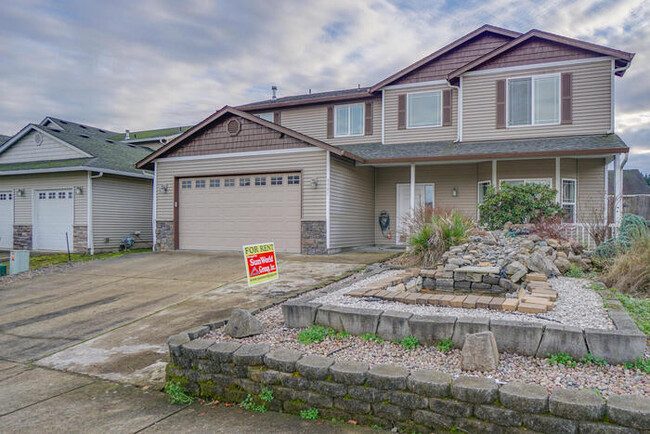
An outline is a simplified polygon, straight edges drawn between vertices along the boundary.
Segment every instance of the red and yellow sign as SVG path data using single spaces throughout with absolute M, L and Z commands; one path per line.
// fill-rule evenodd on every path
M 274 243 L 259 244 L 243 246 L 243 250 L 245 258 L 248 282 L 248 286 L 252 286 L 273 280 L 278 279 L 278 272 L 276 258 L 274 248 Z

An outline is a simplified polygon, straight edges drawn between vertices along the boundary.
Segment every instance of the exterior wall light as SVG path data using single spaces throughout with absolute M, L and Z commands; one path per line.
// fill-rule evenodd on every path
M 164 184 L 159 186 L 159 191 L 162 193 L 166 194 L 168 192 L 168 188 L 169 189 L 167 184 Z
M 458 195 L 458 191 L 456 187 L 452 188 L 452 195 L 453 197 L 457 197 Z
M 317 189 L 318 187 L 318 179 L 316 178 L 312 178 L 311 181 L 311 185 L 313 189 Z
M 84 194 L 83 193 L 83 187 L 79 186 L 75 187 L 74 190 L 75 194 L 80 195 Z
M 16 191 L 16 195 L 19 197 L 24 197 L 25 193 L 25 189 L 19 189 Z

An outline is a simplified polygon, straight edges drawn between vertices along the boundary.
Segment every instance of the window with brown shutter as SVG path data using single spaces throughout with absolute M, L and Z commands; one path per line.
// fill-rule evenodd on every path
M 373 133 L 373 116 L 372 109 L 373 107 L 372 102 L 366 102 L 365 105 L 365 135 L 372 135 Z
M 333 106 L 328 106 L 327 109 L 327 138 L 330 139 L 334 137 L 334 119 Z
M 281 123 L 281 112 L 279 111 L 277 111 L 273 113 L 273 122 L 278 125 L 282 124 Z
M 442 91 L 442 126 L 451 126 L 452 124 L 451 89 L 447 89 Z
M 398 130 L 406 129 L 406 101 L 407 95 L 403 94 L 398 96 Z
M 572 73 L 561 73 L 561 124 L 572 124 Z
M 496 128 L 501 129 L 506 128 L 506 80 L 496 80 Z

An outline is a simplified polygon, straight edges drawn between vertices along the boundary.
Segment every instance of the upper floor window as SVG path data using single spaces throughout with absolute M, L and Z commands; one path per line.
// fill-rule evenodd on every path
M 262 119 L 267 121 L 272 122 L 274 121 L 274 116 L 273 112 L 267 112 L 263 113 L 259 113 L 254 116 L 256 116 Z
M 431 127 L 442 126 L 442 91 L 434 91 L 432 92 L 420 92 L 407 94 L 407 128 Z
M 362 102 L 358 104 L 341 105 L 335 107 L 334 125 L 335 137 L 354 136 L 359 136 L 364 134 L 364 112 L 365 106 Z
M 520 126 L 541 125 L 558 124 L 560 120 L 560 75 L 548 75 L 508 79 L 507 91 L 508 117 L 508 126 Z

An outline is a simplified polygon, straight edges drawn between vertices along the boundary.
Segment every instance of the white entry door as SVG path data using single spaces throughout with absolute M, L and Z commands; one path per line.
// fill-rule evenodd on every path
M 13 249 L 13 228 L 14 216 L 13 195 L 13 191 L 0 191 L 0 249 Z
M 54 190 L 34 190 L 34 196 L 33 219 L 33 250 L 42 250 L 65 251 L 67 247 L 66 232 L 71 251 L 73 246 L 73 234 L 74 202 L 72 189 L 58 189 Z
M 404 220 L 409 216 L 410 210 L 410 184 L 397 184 L 397 196 L 396 200 L 397 208 L 397 220 L 396 224 L 397 234 L 397 243 L 400 244 L 404 242 L 401 232 L 404 225 Z M 434 184 L 419 183 L 415 185 L 415 208 L 421 207 L 427 205 L 433 207 L 434 201 Z

